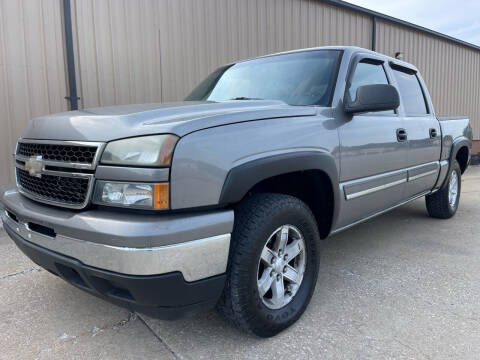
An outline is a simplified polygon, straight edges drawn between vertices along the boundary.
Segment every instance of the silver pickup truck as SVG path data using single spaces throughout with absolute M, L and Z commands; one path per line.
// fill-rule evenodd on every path
M 437 118 L 425 82 L 413 65 L 364 49 L 352 47 L 323 47 L 271 55 L 226 65 L 211 73 L 183 102 L 117 106 L 60 113 L 33 119 L 15 148 L 16 184 L 0 187 L 1 216 L 6 230 L 22 251 L 37 264 L 82 290 L 127 308 L 169 320 L 216 307 L 224 317 L 245 331 L 264 337 L 275 335 L 299 319 L 311 299 L 319 269 L 319 240 L 425 195 L 427 212 L 434 218 L 451 218 L 458 208 L 462 175 L 469 164 L 472 133 L 468 118 Z

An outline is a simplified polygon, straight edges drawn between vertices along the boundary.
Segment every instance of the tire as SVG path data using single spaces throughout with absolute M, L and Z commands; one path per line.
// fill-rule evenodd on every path
M 224 318 L 242 330 L 260 337 L 272 337 L 291 325 L 302 315 L 310 300 L 316 284 L 319 265 L 319 244 L 320 238 L 315 218 L 307 205 L 297 198 L 281 194 L 256 194 L 243 201 L 235 210 L 235 221 L 230 250 L 226 284 L 222 295 L 217 305 L 217 309 Z M 258 283 L 267 284 L 270 276 L 272 287 L 261 297 Z M 296 282 L 290 282 L 288 278 L 291 274 L 286 265 L 297 268 Z M 281 254 L 281 239 L 289 238 L 282 256 L 276 257 L 273 254 Z M 300 253 L 291 261 L 287 260 L 297 251 Z M 264 250 L 269 246 L 279 251 Z M 269 262 L 264 260 L 270 255 Z M 299 277 L 303 268 L 303 277 Z M 287 237 L 281 236 L 288 233 Z
M 433 218 L 446 219 L 453 217 L 457 211 L 460 198 L 461 186 L 461 170 L 457 161 L 455 160 L 452 165 L 444 186 L 441 189 L 434 193 L 426 196 L 426 206 L 428 214 Z M 453 188 L 456 188 L 456 194 L 455 199 L 453 202 L 450 193 Z M 456 177 L 456 185 L 453 185 L 454 177 Z

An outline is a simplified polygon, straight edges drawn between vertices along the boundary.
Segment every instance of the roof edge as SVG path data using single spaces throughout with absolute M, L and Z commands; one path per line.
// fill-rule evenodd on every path
M 455 43 L 475 50 L 480 51 L 480 46 L 478 46 L 473 44 L 456 38 L 409 22 L 378 12 L 344 1 L 340 0 L 316 0 L 333 6 L 343 7 L 347 9 L 365 14 L 384 20 L 397 24 L 402 25 L 408 28 L 417 30 Z

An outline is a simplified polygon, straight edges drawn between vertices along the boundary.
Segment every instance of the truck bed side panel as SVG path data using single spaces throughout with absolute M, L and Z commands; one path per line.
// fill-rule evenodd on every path
M 463 140 L 466 142 L 467 146 L 471 147 L 472 139 L 473 135 L 471 125 L 470 127 L 469 119 L 465 117 L 440 117 L 438 119 L 440 124 L 442 136 L 442 147 L 441 160 L 449 160 L 452 149 L 453 144 L 459 141 Z

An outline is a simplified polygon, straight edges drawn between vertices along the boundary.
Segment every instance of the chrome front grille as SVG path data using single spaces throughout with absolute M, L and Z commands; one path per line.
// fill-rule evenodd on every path
M 34 140 L 21 139 L 17 145 L 15 158 L 16 164 L 16 175 L 17 187 L 22 194 L 36 201 L 58 206 L 77 209 L 85 208 L 89 203 L 94 183 L 94 171 L 104 145 L 103 143 L 64 141 Z
M 18 145 L 17 154 L 25 157 L 40 156 L 45 160 L 64 162 L 71 163 L 92 164 L 94 160 L 97 148 L 94 146 L 84 146 L 68 145 L 52 144 L 30 143 L 19 143 Z
M 18 183 L 24 191 L 34 195 L 39 198 L 47 201 L 65 204 L 70 206 L 81 207 L 86 201 L 88 194 L 90 179 L 86 178 L 57 176 L 47 175 L 43 174 L 40 178 L 29 175 L 27 171 L 16 168 L 16 174 Z

